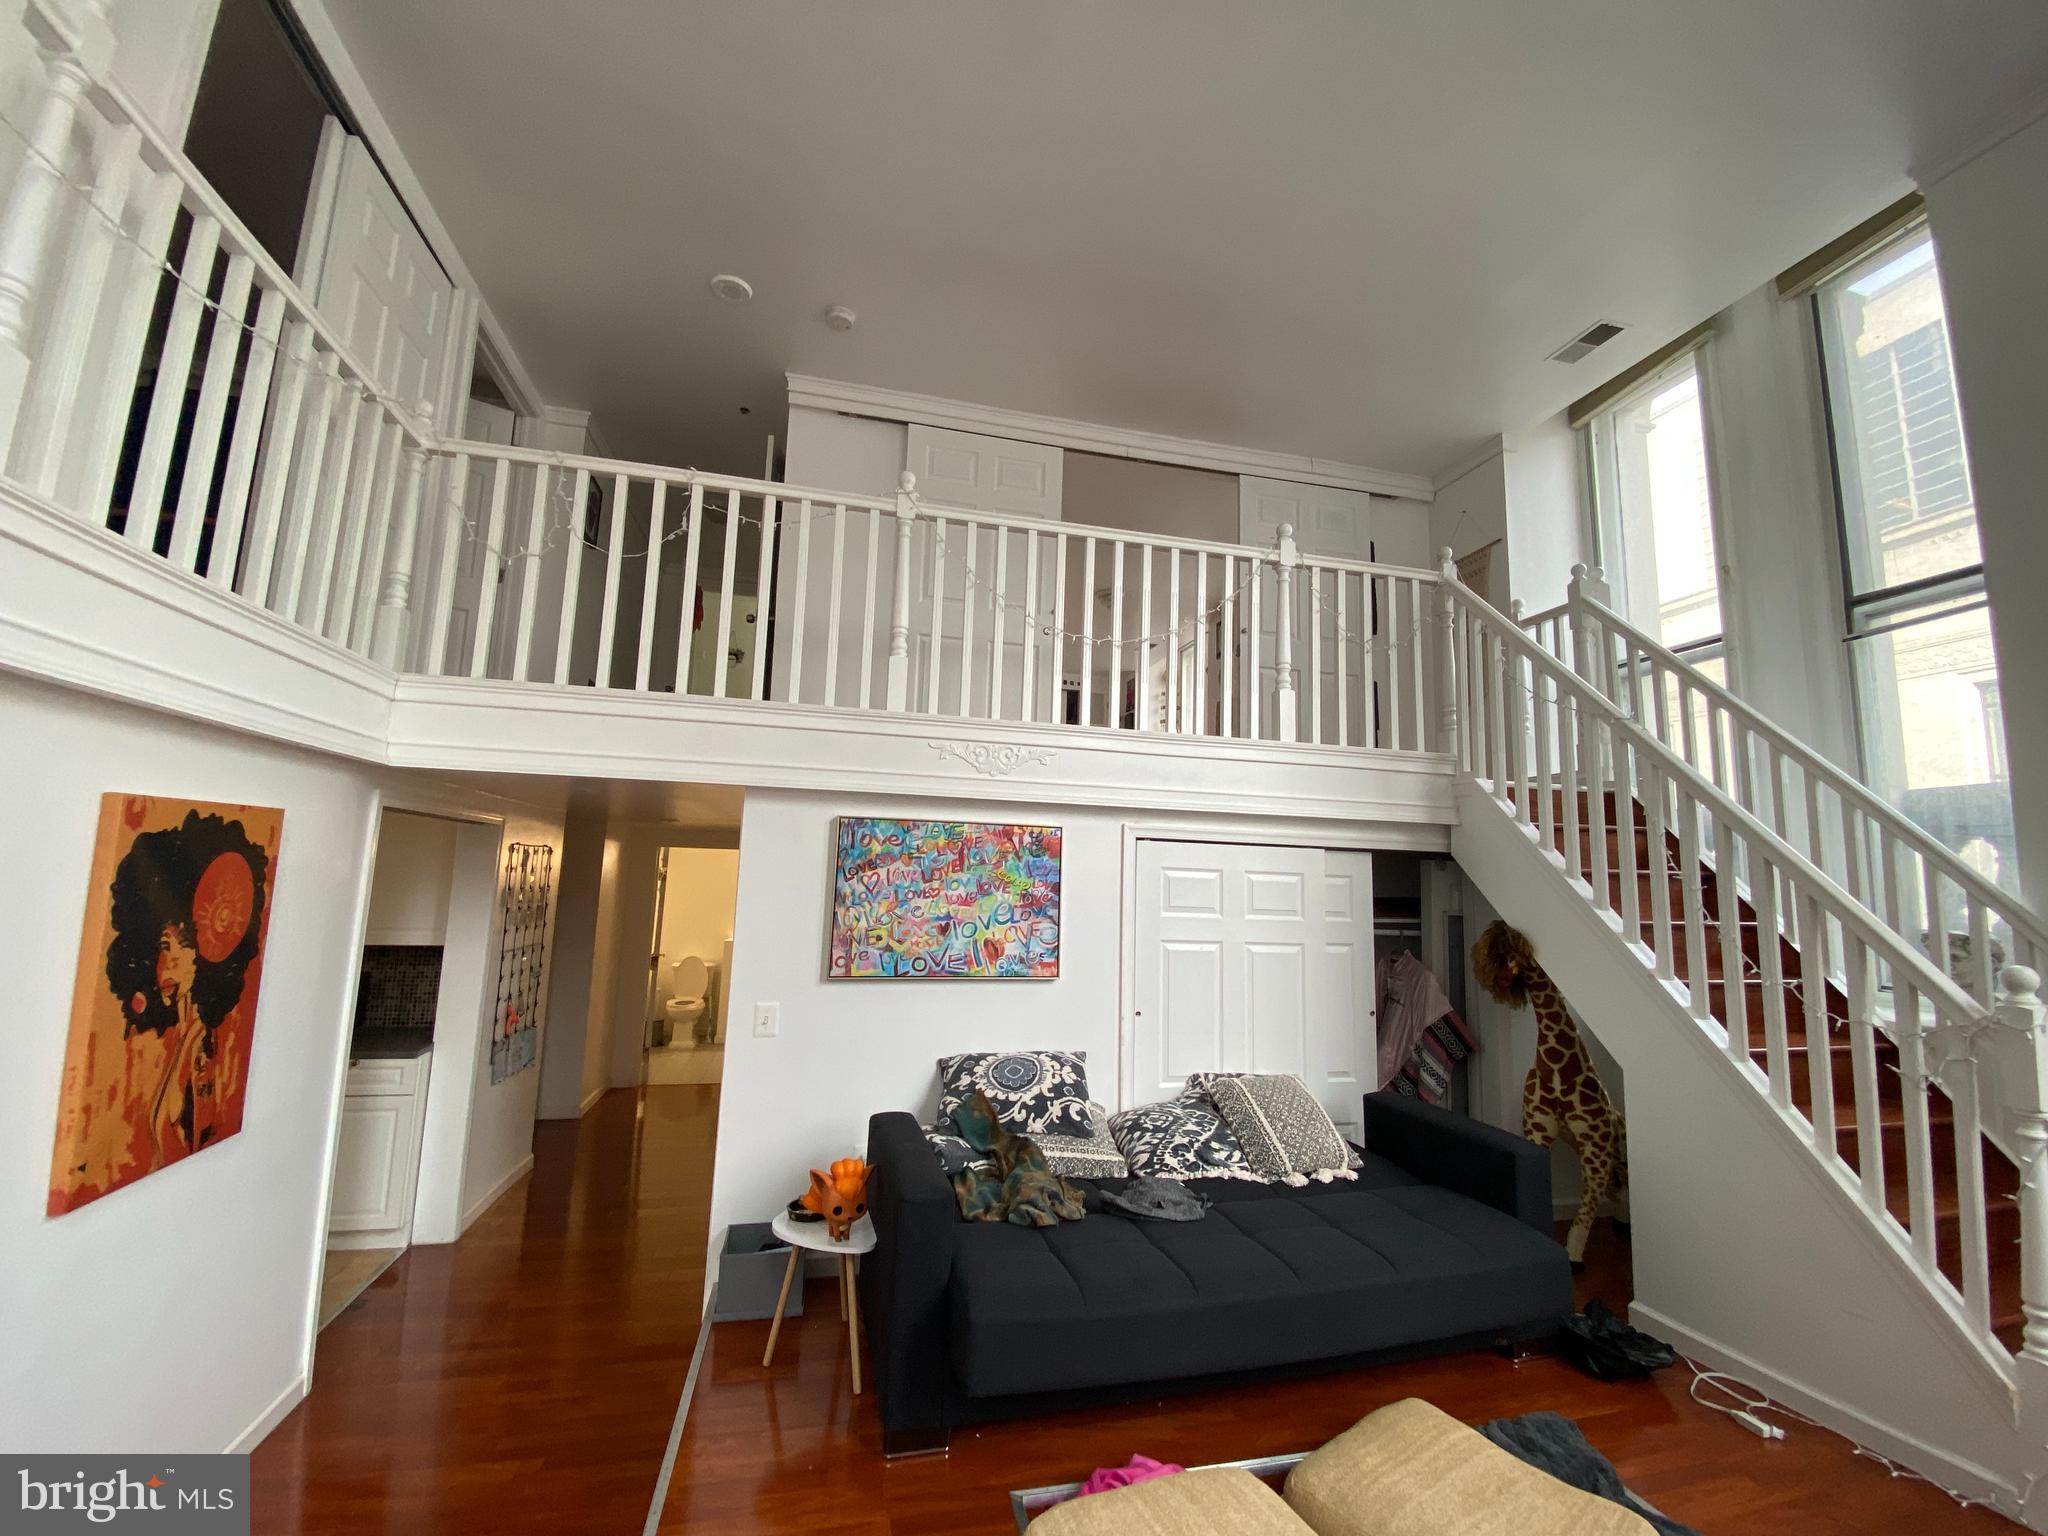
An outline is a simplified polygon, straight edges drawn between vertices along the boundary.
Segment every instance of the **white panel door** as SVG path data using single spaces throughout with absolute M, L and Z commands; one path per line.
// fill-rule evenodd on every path
M 1124 1097 L 1127 1105 L 1172 1097 L 1192 1071 L 1292 1072 L 1309 1084 L 1341 1130 L 1354 1139 L 1376 1039 L 1370 990 L 1371 856 L 1318 849 L 1142 840 L 1138 843 L 1134 1010 L 1127 1037 Z
M 1276 547 L 1280 525 L 1291 525 L 1301 557 L 1369 561 L 1374 558 L 1372 497 L 1365 492 L 1240 476 L 1240 540 L 1265 550 Z M 1311 716 L 1307 694 L 1311 685 L 1322 691 L 1326 739 L 1333 740 L 1337 706 L 1335 658 L 1340 637 L 1336 621 L 1336 599 L 1329 575 L 1322 578 L 1322 604 L 1309 597 L 1305 576 L 1297 576 L 1294 597 L 1293 653 L 1300 699 L 1298 710 L 1302 735 L 1306 740 Z M 1271 575 L 1261 591 L 1258 677 L 1262 732 L 1270 733 L 1275 725 L 1276 606 Z M 1364 719 L 1363 645 L 1353 639 L 1346 662 L 1347 712 L 1351 718 Z M 1370 601 L 1355 583 L 1348 597 L 1346 630 L 1352 635 L 1366 635 L 1374 619 Z M 1319 678 L 1310 678 L 1309 623 L 1320 624 L 1323 670 Z
M 929 527 L 919 533 L 913 628 L 917 640 L 913 703 L 929 700 L 935 666 L 940 712 L 956 713 L 961 696 L 962 636 L 972 627 L 966 713 L 987 718 L 1021 719 L 1027 600 L 1024 534 L 954 523 L 944 536 L 945 571 L 938 604 L 940 646 L 933 651 L 933 542 Z M 1063 451 L 1056 447 L 914 425 L 908 427 L 906 467 L 916 475 L 918 494 L 936 507 L 955 507 L 1047 521 L 1060 519 L 1063 488 Z M 1054 583 L 1050 544 L 1040 550 L 1037 609 L 1049 610 Z M 1043 678 L 1035 688 L 1034 716 L 1043 720 L 1050 708 L 1051 682 Z M 999 597 L 996 579 L 998 540 L 1008 545 Z M 996 691 L 995 651 L 1001 645 L 1000 690 Z
M 442 401 L 454 288 L 361 140 L 349 136 L 343 147 L 324 255 L 319 265 L 315 304 L 384 391 L 405 403 Z
M 918 494 L 932 504 L 1050 520 L 1060 519 L 1063 488 L 1063 450 L 1057 447 L 911 424 L 907 433 L 907 468 L 916 475 Z

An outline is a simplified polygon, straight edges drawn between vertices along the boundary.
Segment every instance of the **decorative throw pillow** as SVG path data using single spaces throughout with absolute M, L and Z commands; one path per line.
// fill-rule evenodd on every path
M 1227 1078 L 1241 1077 L 1253 1074 L 1213 1072 L 1190 1073 L 1184 1082 L 1183 1096 L 1197 1095 L 1214 1107 L 1214 1100 L 1210 1093 L 1212 1085 Z M 1346 1166 L 1354 1170 L 1363 1166 L 1363 1160 L 1358 1149 L 1346 1143 L 1347 1157 Z M 1398 1082 L 1392 1086 L 1400 1087 Z
M 1209 1084 L 1208 1094 L 1242 1146 L 1246 1165 L 1256 1173 L 1297 1185 L 1315 1179 L 1353 1178 L 1348 1147 L 1320 1104 L 1299 1077 L 1283 1074 L 1220 1077 Z
M 937 1119 L 941 1127 L 950 1123 L 956 1110 L 971 1100 L 978 1091 L 986 1094 L 1005 1128 L 1038 1138 L 1046 1134 L 1086 1137 L 1091 1133 L 1085 1052 L 1039 1051 L 969 1053 L 942 1058 L 938 1063 L 941 1089 Z
M 1207 1177 L 1257 1179 L 1246 1166 L 1244 1154 L 1238 1142 L 1213 1105 L 1199 1093 L 1186 1093 L 1174 1100 L 1132 1107 L 1110 1117 L 1110 1127 L 1133 1177 L 1184 1179 Z
M 1091 1103 L 1088 1107 L 1090 1118 L 1090 1133 L 1084 1137 L 1050 1134 L 1034 1137 L 1052 1173 L 1069 1178 L 1104 1179 L 1130 1177 L 1130 1171 L 1110 1128 L 1109 1117 L 1102 1105 Z
M 926 1126 L 922 1128 L 943 1173 L 950 1179 L 953 1175 L 970 1167 L 990 1166 L 989 1158 L 960 1136 L 949 1122 Z

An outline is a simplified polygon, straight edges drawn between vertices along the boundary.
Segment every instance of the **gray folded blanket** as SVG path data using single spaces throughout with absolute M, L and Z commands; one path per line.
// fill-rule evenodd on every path
M 1571 1486 L 1622 1505 L 1641 1515 L 1663 1536 L 1698 1536 L 1697 1532 L 1662 1515 L 1627 1489 L 1612 1463 L 1589 1444 L 1576 1422 L 1548 1411 L 1490 1421 L 1479 1426 L 1480 1432 L 1494 1443 L 1526 1463 L 1552 1475 Z

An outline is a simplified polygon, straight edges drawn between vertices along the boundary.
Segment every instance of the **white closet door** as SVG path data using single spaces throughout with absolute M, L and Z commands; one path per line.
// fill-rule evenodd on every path
M 1172 1097 L 1191 1071 L 1289 1072 L 1304 1078 L 1347 1137 L 1358 1134 L 1361 1096 L 1375 1042 L 1370 984 L 1371 856 L 1314 849 L 1144 840 L 1138 843 L 1135 1014 L 1128 1030 L 1124 1097 L 1127 1105 Z
M 351 351 L 371 372 L 379 389 L 406 403 L 428 400 L 438 409 L 443 400 L 455 290 L 379 167 L 359 138 L 344 139 L 314 299 L 321 314 L 341 332 Z
M 1063 490 L 1063 450 L 1057 447 L 911 424 L 907 433 L 907 468 L 917 476 L 917 494 L 934 504 L 1050 520 L 1060 519 Z

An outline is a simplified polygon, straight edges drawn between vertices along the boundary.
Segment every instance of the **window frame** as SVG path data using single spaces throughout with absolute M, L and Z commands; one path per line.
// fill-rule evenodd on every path
M 1842 340 L 1827 308 L 1829 286 L 1851 271 L 1876 263 L 1916 239 L 1932 235 L 1924 212 L 1855 254 L 1853 258 L 1812 283 L 1806 294 L 1835 518 L 1836 544 L 1842 600 L 1841 633 L 1860 779 L 1869 784 L 1873 770 L 1870 709 L 1865 706 L 1863 678 L 1853 650 L 1858 643 L 1989 606 L 1982 561 L 1946 571 L 1858 591 L 1849 507 L 1849 491 L 1837 399 L 1846 361 L 1831 354 L 1842 351 Z M 1965 435 L 1960 446 L 1968 474 L 1968 443 Z M 2002 743 L 2002 717 L 1996 735 Z M 1933 256 L 1938 279 L 1938 248 Z M 1944 303 L 1944 345 L 1947 340 Z
M 1602 569 L 1610 591 L 1610 606 L 1636 624 L 1630 615 L 1620 510 L 1613 500 L 1618 494 L 1619 465 L 1612 424 L 1616 415 L 1663 389 L 1689 369 L 1696 377 L 1706 483 L 1708 520 L 1713 546 L 1713 582 L 1720 625 L 1716 634 L 1677 645 L 1669 644 L 1653 626 L 1637 624 L 1649 631 L 1678 658 L 1695 667 L 1718 659 L 1731 683 L 1734 676 L 1728 605 L 1732 571 L 1728 559 L 1715 431 L 1714 391 L 1707 336 L 1604 405 L 1579 428 L 1586 547 L 1592 556 L 1589 564 Z

